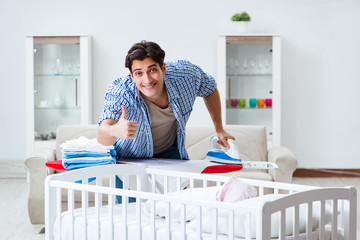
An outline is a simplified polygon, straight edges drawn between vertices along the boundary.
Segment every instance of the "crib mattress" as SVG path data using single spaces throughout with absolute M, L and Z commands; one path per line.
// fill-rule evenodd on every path
M 128 204 L 127 213 L 128 218 L 127 222 L 128 230 L 127 238 L 125 239 L 122 233 L 122 205 L 114 205 L 113 208 L 114 230 L 114 239 L 119 240 L 137 239 L 136 210 L 136 204 L 133 203 Z M 71 223 L 71 213 L 68 211 L 62 213 L 61 218 L 61 232 L 59 228 L 59 218 L 57 218 L 54 224 L 54 239 L 71 239 L 70 235 Z M 100 208 L 100 239 L 111 239 L 111 233 L 109 230 L 108 209 L 107 205 Z M 96 235 L 96 231 L 95 208 L 90 206 L 87 210 L 87 239 L 91 240 L 99 238 Z M 82 209 L 74 209 L 74 239 L 83 239 L 83 234 L 82 227 L 83 223 L 82 218 Z M 166 234 L 166 227 L 165 219 L 158 217 L 156 219 L 156 239 L 167 239 Z M 151 236 L 150 220 L 146 214 L 142 214 L 142 233 L 143 239 L 152 239 L 148 236 Z M 182 239 L 181 224 L 178 222 L 171 222 L 171 239 L 175 240 Z M 186 230 L 186 240 L 193 240 L 197 239 L 197 232 L 187 227 Z M 215 239 L 213 235 L 209 233 L 202 233 L 202 239 L 205 240 Z M 331 230 L 325 227 L 325 240 L 331 240 Z M 312 234 L 312 239 L 319 239 L 319 232 L 315 230 Z M 219 235 L 217 238 L 221 240 L 228 239 L 228 235 Z M 306 238 L 305 232 L 300 235 L 300 240 L 305 240 Z M 341 240 L 345 238 L 339 233 L 337 239 Z M 292 240 L 293 236 L 287 236 L 285 240 Z M 244 239 L 242 238 L 236 237 L 233 239 Z

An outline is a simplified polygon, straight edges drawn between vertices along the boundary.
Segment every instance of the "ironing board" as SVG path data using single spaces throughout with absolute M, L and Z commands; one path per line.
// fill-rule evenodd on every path
M 151 159 L 131 159 L 120 161 L 126 163 L 139 163 L 146 164 L 149 168 L 153 168 L 160 169 L 181 171 L 197 173 L 201 173 L 206 167 L 219 165 L 222 164 L 242 165 L 244 169 L 265 169 L 269 170 L 272 169 L 276 169 L 279 167 L 275 163 L 271 162 L 249 161 L 245 161 L 237 162 L 226 160 L 217 161 L 205 160 L 191 160 L 169 159 L 159 159 L 153 158 Z
M 153 158 L 151 159 L 131 159 L 120 161 L 120 163 L 146 164 L 148 168 L 166 170 L 181 171 L 186 172 L 197 173 L 201 173 L 207 168 L 213 166 L 219 165 L 220 166 L 224 164 L 208 160 L 191 160 L 169 159 L 159 159 Z M 270 164 L 266 162 L 249 162 L 242 163 L 243 168 L 270 169 L 276 169 L 277 167 L 276 163 Z M 164 183 L 162 179 L 157 179 L 155 184 L 157 189 L 160 193 L 164 193 Z M 183 186 L 188 185 L 184 181 Z M 237 162 L 234 164 L 238 164 L 241 162 Z M 235 176 L 236 172 L 233 172 Z

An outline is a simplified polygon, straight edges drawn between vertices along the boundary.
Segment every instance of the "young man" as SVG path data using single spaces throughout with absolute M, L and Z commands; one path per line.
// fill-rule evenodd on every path
M 106 92 L 105 99 L 105 107 L 99 121 L 98 138 L 99 143 L 106 145 L 114 145 L 119 159 L 132 158 L 152 158 L 189 159 L 185 146 L 185 126 L 192 110 L 196 97 L 203 97 L 219 139 L 219 143 L 228 148 L 227 139 L 235 139 L 224 130 L 221 119 L 220 99 L 214 78 L 198 67 L 187 61 L 182 60 L 164 63 L 165 53 L 157 43 L 143 41 L 133 45 L 126 56 L 125 65 L 131 72 L 128 76 L 115 80 Z

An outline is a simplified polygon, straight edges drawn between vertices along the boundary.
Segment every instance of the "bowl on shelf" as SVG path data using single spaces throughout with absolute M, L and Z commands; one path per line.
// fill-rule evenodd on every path
M 48 107 L 48 102 L 44 100 L 42 100 L 41 102 L 40 100 L 39 106 L 40 108 L 44 108 Z
M 56 139 L 56 133 L 55 132 L 51 132 L 50 135 L 50 136 L 52 139 Z
M 49 134 L 40 134 L 40 139 L 43 140 L 48 140 L 49 138 Z

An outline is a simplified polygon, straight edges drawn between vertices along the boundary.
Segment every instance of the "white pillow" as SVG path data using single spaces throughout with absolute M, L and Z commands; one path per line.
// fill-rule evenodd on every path
M 256 210 L 251 210 L 251 207 L 256 206 L 263 201 L 272 201 L 280 198 L 286 196 L 285 194 L 269 194 L 261 197 L 252 198 L 240 201 L 234 204 L 244 207 L 249 207 L 248 210 L 236 211 L 234 213 L 234 236 L 245 238 L 245 229 L 246 213 L 251 211 L 251 217 L 250 230 L 251 238 L 256 238 Z M 218 233 L 228 235 L 229 227 L 229 211 L 218 209 Z M 211 233 L 213 229 L 213 216 L 211 211 L 203 211 L 203 216 L 202 220 L 203 232 Z M 299 205 L 299 232 L 302 233 L 306 231 L 306 218 L 307 208 L 306 204 Z M 280 212 L 272 214 L 271 223 L 271 237 L 279 237 Z M 286 211 L 286 228 L 285 235 L 291 235 L 293 230 L 293 208 L 288 208 Z M 313 213 L 312 226 L 313 230 L 317 229 L 319 225 L 320 211 L 320 202 L 315 202 L 313 205 Z M 332 208 L 326 204 L 325 209 L 325 224 L 331 223 L 331 218 Z M 197 226 L 195 219 L 188 224 L 188 228 L 195 230 Z

